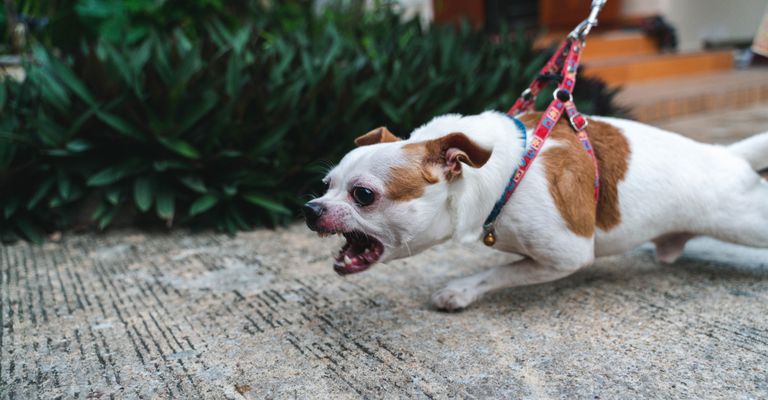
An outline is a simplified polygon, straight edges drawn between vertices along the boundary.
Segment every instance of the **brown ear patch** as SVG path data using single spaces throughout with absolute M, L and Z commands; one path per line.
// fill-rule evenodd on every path
M 415 199 L 422 196 L 427 185 L 437 183 L 439 179 L 429 168 L 429 166 L 424 164 L 419 161 L 415 161 L 394 167 L 390 169 L 388 179 L 386 183 L 386 196 L 391 199 L 397 201 L 406 201 Z
M 548 150 L 541 155 L 546 167 L 550 193 L 570 230 L 581 236 L 590 237 L 594 232 L 594 225 L 606 231 L 618 225 L 621 221 L 618 190 L 618 183 L 625 178 L 629 166 L 630 149 L 628 141 L 616 127 L 606 123 L 589 119 L 588 134 L 597 158 L 600 171 L 600 194 L 597 209 L 595 214 L 593 190 L 594 168 L 591 161 L 566 120 L 562 118 L 552 131 L 552 139 L 558 140 L 560 146 Z M 528 113 L 519 118 L 527 127 L 535 127 L 541 117 L 541 113 Z
M 404 146 L 404 150 L 423 148 L 422 152 L 424 153 L 423 163 L 436 165 L 443 168 L 447 180 L 452 180 L 458 177 L 461 173 L 461 164 L 465 164 L 473 168 L 480 168 L 488 161 L 492 153 L 491 151 L 481 147 L 468 138 L 465 134 L 459 132 L 455 132 L 442 137 L 424 142 L 413 143 Z
M 434 166 L 426 162 L 427 153 L 425 142 L 403 145 L 403 150 L 407 160 L 405 163 L 395 166 L 390 169 L 386 185 L 386 196 L 391 199 L 397 201 L 406 201 L 415 199 L 422 196 L 427 185 L 434 184 L 440 181 L 438 177 L 433 171 Z
M 462 133 L 452 133 L 441 138 L 420 142 L 406 144 L 402 148 L 408 162 L 391 168 L 386 185 L 386 194 L 388 198 L 398 201 L 412 200 L 422 196 L 427 185 L 438 183 L 441 169 L 446 179 L 451 180 L 460 175 L 460 162 L 476 169 L 483 166 L 491 156 L 491 151 L 481 148 Z
M 479 146 L 472 141 L 464 134 L 459 132 L 454 132 L 443 137 L 426 142 L 428 154 L 431 159 L 430 161 L 436 163 L 445 163 L 446 152 L 450 149 L 457 149 L 464 153 L 458 155 L 460 161 L 474 168 L 482 167 L 488 160 L 491 156 L 492 152 Z
M 381 143 L 394 142 L 402 140 L 395 135 L 385 127 L 379 127 L 355 139 L 354 142 L 358 147 L 363 146 Z

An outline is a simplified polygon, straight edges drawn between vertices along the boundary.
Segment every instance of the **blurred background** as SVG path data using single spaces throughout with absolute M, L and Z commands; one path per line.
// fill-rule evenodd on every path
M 589 0 L 402 0 L 398 1 L 142 0 L 4 0 L 0 13 L 0 235 L 1 241 L 57 239 L 61 230 L 102 230 L 115 226 L 214 228 L 227 232 L 291 222 L 309 193 L 322 191 L 318 178 L 351 147 L 353 137 L 384 124 L 401 137 L 436 115 L 451 112 L 470 114 L 489 109 L 506 110 L 533 78 L 553 47 L 589 12 Z M 763 55 L 768 54 L 768 29 L 766 0 L 609 0 L 588 42 L 575 95 L 582 113 L 630 117 L 711 142 L 725 142 L 768 128 L 768 76 Z

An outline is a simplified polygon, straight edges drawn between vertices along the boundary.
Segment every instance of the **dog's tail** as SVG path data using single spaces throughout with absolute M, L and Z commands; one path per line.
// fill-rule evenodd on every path
M 755 171 L 761 171 L 768 168 L 768 131 L 748 138 L 728 146 L 730 151 L 748 161 Z

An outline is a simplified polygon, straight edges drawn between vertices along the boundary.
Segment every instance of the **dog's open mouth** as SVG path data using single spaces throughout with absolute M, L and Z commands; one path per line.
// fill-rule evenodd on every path
M 366 270 L 380 259 L 384 251 L 384 246 L 380 241 L 373 237 L 358 231 L 343 233 L 347 242 L 341 249 L 335 258 L 334 269 L 339 275 L 345 275 L 360 272 Z

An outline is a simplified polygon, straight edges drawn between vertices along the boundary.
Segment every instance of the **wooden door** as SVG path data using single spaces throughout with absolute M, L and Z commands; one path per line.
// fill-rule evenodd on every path
M 474 28 L 481 29 L 484 27 L 485 19 L 485 2 L 481 0 L 433 0 L 435 23 L 451 23 L 456 24 L 463 18 L 467 19 Z
M 552 30 L 569 30 L 574 28 L 578 23 L 587 18 L 591 9 L 591 0 L 539 0 L 539 21 L 542 27 Z M 621 0 L 608 0 L 598 18 L 601 25 L 619 25 L 621 17 Z

